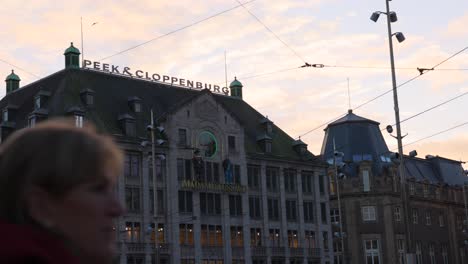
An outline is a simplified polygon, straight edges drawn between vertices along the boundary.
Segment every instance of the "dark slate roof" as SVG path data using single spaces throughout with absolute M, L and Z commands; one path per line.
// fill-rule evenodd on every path
M 383 166 L 381 158 L 382 155 L 387 155 L 389 151 L 379 128 L 379 123 L 356 115 L 350 110 L 347 115 L 334 122 L 329 124 L 325 130 L 325 135 L 321 153 L 324 159 L 327 160 L 333 157 L 333 140 L 335 140 L 335 145 L 337 150 L 344 153 L 344 161 L 349 162 L 349 163 L 358 160 L 366 160 L 373 161 L 374 167 L 374 174 L 379 173 L 382 166 Z M 356 170 L 349 166 L 349 170 L 348 174 L 351 176 L 357 176 Z
M 111 134 L 123 134 L 117 118 L 130 114 L 135 119 L 137 130 L 137 137 L 147 137 L 146 127 L 150 119 L 150 109 L 152 108 L 157 119 L 161 118 L 177 109 L 182 105 L 205 93 L 211 94 L 243 127 L 246 135 L 245 142 L 246 152 L 250 155 L 257 155 L 265 157 L 279 158 L 299 161 L 316 159 L 310 152 L 304 158 L 293 150 L 294 139 L 278 127 L 273 124 L 273 132 L 270 136 L 272 140 L 272 154 L 265 154 L 257 143 L 257 136 L 265 132 L 260 121 L 265 118 L 246 102 L 238 98 L 211 93 L 207 90 L 202 91 L 172 86 L 165 84 L 84 69 L 65 69 L 60 71 L 8 94 L 0 101 L 0 110 L 10 104 L 18 105 L 17 120 L 17 128 L 27 127 L 27 118 L 34 110 L 33 98 L 40 91 L 49 91 L 51 96 L 46 107 L 49 112 L 49 117 L 66 115 L 69 107 L 79 107 L 86 110 L 86 118 L 93 121 L 99 131 Z M 85 90 L 94 90 L 94 103 L 93 107 L 88 107 L 81 102 L 80 93 Z M 127 100 L 132 97 L 142 98 L 142 113 L 133 113 L 129 107 Z
M 348 165 L 345 172 L 348 176 L 353 177 L 357 176 L 358 167 L 359 161 L 356 161 L 354 155 L 369 154 L 372 156 L 361 156 L 362 160 L 371 160 L 374 175 L 381 175 L 384 167 L 392 164 L 381 159 L 382 155 L 388 157 L 389 151 L 379 128 L 379 123 L 356 115 L 349 111 L 347 115 L 334 122 L 329 124 L 325 130 L 325 136 L 322 151 L 323 158 L 327 160 L 333 157 L 333 138 L 335 139 L 336 149 L 345 154 L 344 160 Z M 464 172 L 460 162 L 436 156 L 434 157 L 423 159 L 415 157 L 404 156 L 405 174 L 407 178 L 434 184 L 462 185 L 468 178 Z

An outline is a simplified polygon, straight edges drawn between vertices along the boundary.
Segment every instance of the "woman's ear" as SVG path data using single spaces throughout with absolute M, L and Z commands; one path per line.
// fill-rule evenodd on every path
M 33 220 L 41 225 L 46 228 L 52 228 L 55 224 L 55 211 L 56 203 L 54 197 L 42 188 L 37 186 L 32 186 L 26 190 L 25 194 L 26 208 L 30 216 Z

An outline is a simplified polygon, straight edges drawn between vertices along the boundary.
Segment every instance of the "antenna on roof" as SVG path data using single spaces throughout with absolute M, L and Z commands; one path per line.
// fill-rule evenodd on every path
M 351 100 L 350 93 L 349 80 L 349 76 L 347 79 L 348 94 L 348 102 L 349 108 L 347 109 L 351 109 Z
M 225 64 L 225 84 L 226 86 L 224 87 L 228 88 L 227 79 L 227 60 L 226 49 L 224 52 L 224 56 L 225 62 L 224 60 Z

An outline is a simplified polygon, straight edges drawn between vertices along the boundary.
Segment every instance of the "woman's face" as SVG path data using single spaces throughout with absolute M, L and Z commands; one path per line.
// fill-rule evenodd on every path
M 115 178 L 110 175 L 107 177 L 102 177 L 98 180 L 81 184 L 74 188 L 64 196 L 52 202 L 53 217 L 52 222 L 52 228 L 66 237 L 72 243 L 72 247 L 78 247 L 79 251 L 80 257 L 90 258 L 103 263 L 110 261 L 116 252 L 115 230 L 113 228 L 113 220 L 117 217 L 123 214 L 123 208 L 119 201 L 115 191 Z

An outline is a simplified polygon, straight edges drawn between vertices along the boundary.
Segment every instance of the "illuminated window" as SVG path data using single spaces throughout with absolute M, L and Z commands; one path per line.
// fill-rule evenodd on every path
M 260 246 L 262 245 L 261 232 L 262 229 L 260 228 L 251 228 L 250 230 L 251 246 Z
M 194 244 L 194 236 L 193 225 L 191 224 L 180 224 L 179 231 L 179 237 L 180 235 L 179 243 L 182 245 L 189 245 L 193 246 Z
M 288 247 L 293 248 L 297 248 L 299 245 L 299 241 L 298 237 L 297 230 L 289 230 L 287 231 L 288 235 Z
M 234 247 L 243 247 L 243 227 L 241 226 L 231 226 L 230 230 L 231 232 L 231 246 Z
M 280 238 L 280 233 L 279 229 L 269 229 L 269 235 L 270 245 L 273 247 L 280 247 L 281 243 Z

